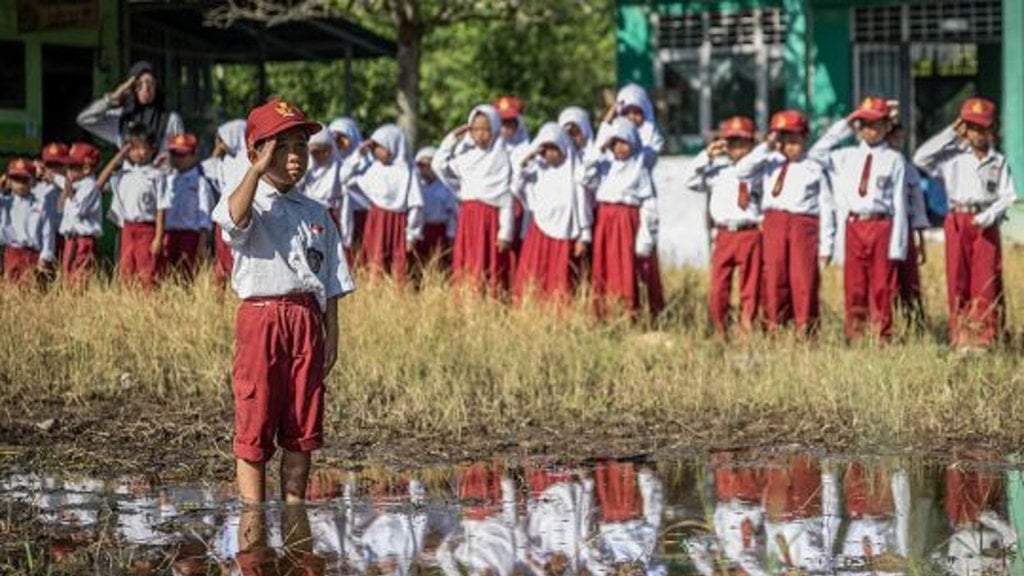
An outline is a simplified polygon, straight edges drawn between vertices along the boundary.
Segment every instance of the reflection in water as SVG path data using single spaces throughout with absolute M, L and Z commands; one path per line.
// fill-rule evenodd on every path
M 515 468 L 498 461 L 460 465 L 453 470 L 388 475 L 319 469 L 311 478 L 307 505 L 241 506 L 228 486 L 151 486 L 137 478 L 119 482 L 74 481 L 13 474 L 0 483 L 0 501 L 31 506 L 38 520 L 48 526 L 48 561 L 57 564 L 104 549 L 123 550 L 139 573 L 204 574 L 345 574 L 374 576 L 420 574 L 499 576 L 629 576 L 675 574 L 881 574 L 1019 574 L 1023 565 L 1016 561 L 1019 528 L 1010 519 L 1023 517 L 1021 474 L 991 459 L 940 465 L 913 465 L 882 459 L 824 459 L 806 455 L 761 457 L 754 453 L 728 452 L 685 464 L 604 461 L 582 466 L 551 464 Z

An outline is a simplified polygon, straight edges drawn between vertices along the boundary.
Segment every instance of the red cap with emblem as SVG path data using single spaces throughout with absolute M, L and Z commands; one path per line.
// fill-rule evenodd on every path
M 31 161 L 25 158 L 15 158 L 8 163 L 6 173 L 8 177 L 23 178 L 34 178 L 35 174 L 35 168 Z
M 753 139 L 755 129 L 753 120 L 747 117 L 740 116 L 736 116 L 723 121 L 720 125 L 720 134 L 722 138 L 740 138 Z
M 99 150 L 91 144 L 83 142 L 75 142 L 70 147 L 67 158 L 67 163 L 71 165 L 94 165 L 98 164 L 100 157 Z
M 806 119 L 802 113 L 796 110 L 784 110 L 773 114 L 770 124 L 770 130 L 784 132 L 799 132 L 804 133 L 808 132 L 808 124 Z
M 525 109 L 525 105 L 521 100 L 514 96 L 501 96 L 495 101 L 494 106 L 497 110 L 502 120 L 509 120 L 516 119 L 524 113 Z
M 167 137 L 167 148 L 169 151 L 183 154 L 190 154 L 194 153 L 198 145 L 198 140 L 194 134 L 187 133 L 172 135 Z
M 41 154 L 41 158 L 44 163 L 58 163 L 62 164 L 66 162 L 68 151 L 68 147 L 66 144 L 53 142 L 43 147 Z
M 852 118 L 869 122 L 878 120 L 889 117 L 891 113 L 891 108 L 886 100 L 882 98 L 869 96 L 864 99 L 859 107 L 852 113 Z
M 960 114 L 961 120 L 987 128 L 991 127 L 995 123 L 996 107 L 992 101 L 983 98 L 976 97 L 968 99 L 963 103 Z
M 319 132 L 322 128 L 321 124 L 307 120 L 303 112 L 295 106 L 279 98 L 274 98 L 265 104 L 253 109 L 248 116 L 246 131 L 246 143 L 250 147 L 266 139 L 295 128 L 301 128 L 308 136 Z

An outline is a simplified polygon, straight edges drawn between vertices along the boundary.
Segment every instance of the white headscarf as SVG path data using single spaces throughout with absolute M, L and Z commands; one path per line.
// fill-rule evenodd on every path
M 575 124 L 584 135 L 586 140 L 586 144 L 583 150 L 577 150 L 581 154 L 585 153 L 585 148 L 591 144 L 594 138 L 593 130 L 589 115 L 586 111 L 581 108 L 576 106 L 572 106 L 564 109 L 560 114 L 558 118 L 558 124 L 564 128 L 570 123 Z
M 472 188 L 475 196 L 485 200 L 494 205 L 504 202 L 510 189 L 512 169 L 510 160 L 501 136 L 501 119 L 496 109 L 490 105 L 481 105 L 474 108 L 469 115 L 468 122 L 472 122 L 477 115 L 483 115 L 489 122 L 492 138 L 487 148 L 480 148 L 468 133 L 461 141 L 451 161 L 460 179 L 459 183 L 462 189 Z
M 245 134 L 247 123 L 245 119 L 236 119 L 224 123 L 219 126 L 217 130 L 217 135 L 227 147 L 227 155 L 235 157 L 241 154 L 244 156 L 246 151 L 245 140 Z
M 629 84 L 620 89 L 616 98 L 616 102 L 620 115 L 627 106 L 634 106 L 640 108 L 644 116 L 644 122 L 638 127 L 639 139 L 643 146 L 648 149 L 645 153 L 648 167 L 653 167 L 657 155 L 661 150 L 664 140 L 656 124 L 654 106 L 645 89 L 636 84 Z
M 335 140 L 338 135 L 343 135 L 347 137 L 350 143 L 348 150 L 344 152 L 337 150 L 338 158 L 339 163 L 343 161 L 357 149 L 362 144 L 363 138 L 357 123 L 353 119 L 346 117 L 340 117 L 331 121 L 328 125 L 327 129 Z
M 206 175 L 213 178 L 220 194 L 230 194 L 241 181 L 250 165 L 247 154 L 247 149 L 245 141 L 245 133 L 247 125 L 247 121 L 243 119 L 235 119 L 220 125 L 217 131 L 218 137 L 223 141 L 227 148 L 227 152 L 212 174 Z
M 328 208 L 337 209 L 341 207 L 341 187 L 339 176 L 338 150 L 333 138 L 328 131 L 323 129 L 311 136 L 308 142 L 309 147 L 322 147 L 330 149 L 330 157 L 323 165 L 316 165 L 311 153 L 309 167 L 298 187 L 303 194 Z
M 531 151 L 537 151 L 546 144 L 555 144 L 565 157 L 564 162 L 556 167 L 547 165 L 542 157 L 537 160 L 536 180 L 527 191 L 527 204 L 538 227 L 549 237 L 565 239 L 578 237 L 580 232 L 583 197 L 575 179 L 576 169 L 579 163 L 579 158 L 571 139 L 563 128 L 552 121 L 543 125 L 530 146 Z M 581 224 L 589 226 L 589 221 Z
M 374 159 L 368 169 L 358 177 L 359 187 L 376 206 L 391 211 L 403 211 L 415 207 L 422 207 L 423 203 L 421 191 L 406 136 L 397 124 L 386 124 L 375 130 L 369 140 L 389 151 L 391 155 L 390 163 L 384 164 Z
M 416 154 L 414 160 L 417 163 L 434 157 L 437 151 L 436 147 L 431 146 L 427 146 L 420 149 Z
M 653 190 L 645 184 L 649 182 L 649 174 L 644 164 L 641 143 L 636 125 L 629 118 L 619 117 L 613 120 L 610 126 L 604 132 L 604 140 L 597 145 L 604 148 L 614 139 L 622 140 L 630 144 L 632 149 L 629 157 L 624 160 L 617 160 L 610 149 L 605 154 L 609 165 L 597 189 L 597 197 L 610 197 L 632 196 L 639 201 L 651 196 Z

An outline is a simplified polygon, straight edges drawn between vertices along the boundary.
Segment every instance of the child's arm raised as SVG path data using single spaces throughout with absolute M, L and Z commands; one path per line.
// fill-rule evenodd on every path
M 112 175 L 121 165 L 128 149 L 127 145 L 119 150 L 104 167 L 97 178 L 97 187 L 99 190 L 103 190 L 109 182 Z
M 269 167 L 272 160 L 277 143 L 276 138 L 270 138 L 261 144 L 256 159 L 247 171 L 242 180 L 228 198 L 228 207 L 231 220 L 238 228 L 247 228 L 251 219 L 252 206 L 259 181 Z

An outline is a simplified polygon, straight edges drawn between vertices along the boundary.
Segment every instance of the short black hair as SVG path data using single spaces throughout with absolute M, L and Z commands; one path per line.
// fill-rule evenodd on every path
M 125 129 L 123 137 L 125 141 L 136 140 L 144 140 L 152 146 L 156 146 L 157 140 L 155 133 L 151 130 L 147 124 L 140 122 L 131 122 Z

